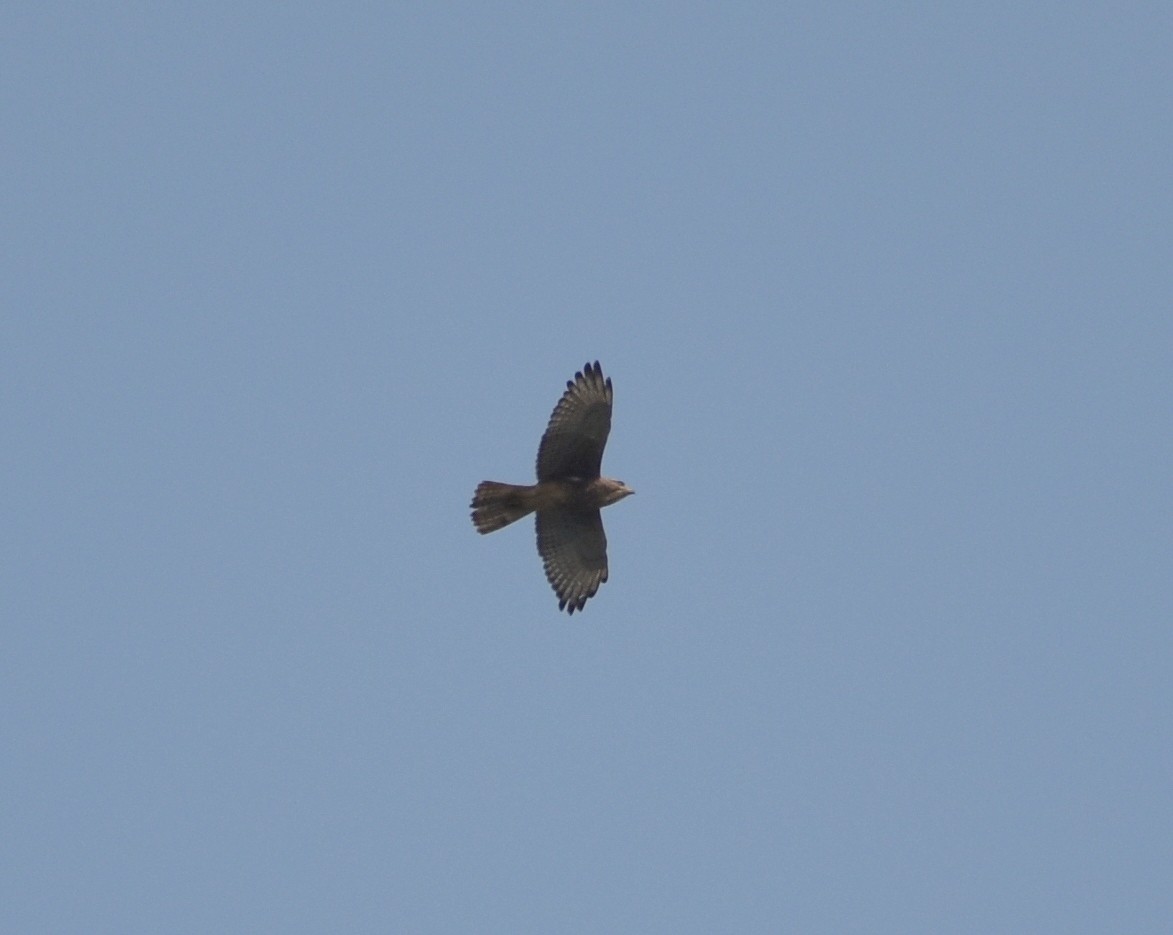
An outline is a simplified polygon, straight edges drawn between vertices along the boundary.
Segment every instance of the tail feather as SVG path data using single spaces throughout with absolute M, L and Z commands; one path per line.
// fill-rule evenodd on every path
M 524 517 L 534 510 L 532 499 L 533 487 L 508 484 L 490 481 L 484 481 L 477 486 L 471 505 L 472 509 L 472 520 L 478 532 L 484 534 L 498 530 Z

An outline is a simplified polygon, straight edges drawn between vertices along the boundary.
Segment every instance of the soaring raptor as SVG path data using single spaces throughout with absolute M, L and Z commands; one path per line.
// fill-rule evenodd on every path
M 635 492 L 622 482 L 600 476 L 601 462 L 610 427 L 613 395 L 611 378 L 604 378 L 598 361 L 575 374 L 554 410 L 539 447 L 536 466 L 538 484 L 530 486 L 485 481 L 477 486 L 472 503 L 472 520 L 478 532 L 487 535 L 533 512 L 536 516 L 537 543 L 547 579 L 559 598 L 559 609 L 571 613 L 582 608 L 608 578 L 606 540 L 599 510 Z

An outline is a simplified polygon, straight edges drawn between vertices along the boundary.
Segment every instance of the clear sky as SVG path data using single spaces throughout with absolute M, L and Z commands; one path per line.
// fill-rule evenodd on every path
M 16 933 L 403 932 L 552 933 L 1167 933 L 1173 907 L 1173 15 L 1169 3 L 12 4 L 1 15 L 0 266 L 0 931 Z M 484 478 L 528 483 L 541 430 L 568 377 L 595 358 L 615 382 L 615 417 L 603 469 L 639 492 L 605 512 L 612 578 L 579 616 L 560 615 L 535 551 L 531 521 L 480 538 L 467 518 L 472 487 Z

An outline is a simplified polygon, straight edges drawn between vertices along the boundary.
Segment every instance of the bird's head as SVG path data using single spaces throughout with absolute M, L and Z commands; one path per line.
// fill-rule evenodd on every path
M 636 492 L 621 481 L 610 479 L 605 479 L 604 493 L 605 493 L 604 501 L 606 505 L 612 504 Z

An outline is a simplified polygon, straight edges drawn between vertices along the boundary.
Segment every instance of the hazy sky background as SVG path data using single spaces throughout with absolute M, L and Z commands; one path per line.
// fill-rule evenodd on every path
M 1 18 L 0 600 L 0 930 L 13 933 L 436 932 L 1166 933 L 1173 910 L 1173 13 L 1167 3 L 977 4 L 7 4 Z M 616 411 L 603 470 L 639 491 L 606 513 L 612 577 L 580 617 L 558 614 L 527 522 L 482 539 L 466 509 L 478 480 L 529 481 L 539 436 L 567 378 L 596 357 L 615 381 Z

